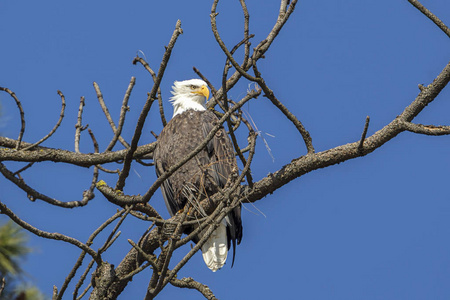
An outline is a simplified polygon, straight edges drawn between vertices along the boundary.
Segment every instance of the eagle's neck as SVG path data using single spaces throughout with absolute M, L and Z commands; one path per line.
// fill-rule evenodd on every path
M 174 112 L 173 117 L 186 111 L 190 109 L 198 111 L 202 111 L 206 110 L 205 106 L 197 102 L 190 99 L 177 99 L 177 101 L 174 101 L 173 104 L 174 108 Z

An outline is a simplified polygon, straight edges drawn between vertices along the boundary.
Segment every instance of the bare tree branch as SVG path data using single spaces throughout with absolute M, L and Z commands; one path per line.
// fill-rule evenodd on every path
M 15 101 L 20 113 L 21 125 L 21 127 L 15 148 L 15 149 L 19 149 L 23 136 L 25 129 L 25 118 L 23 109 L 20 101 L 17 97 L 14 92 L 9 89 L 4 87 L 0 87 L 0 90 L 3 91 L 7 92 Z
M 18 178 L 14 176 L 12 172 L 6 168 L 5 164 L 0 163 L 0 173 L 6 178 L 12 182 L 18 187 L 25 191 L 30 200 L 34 201 L 38 199 L 42 200 L 50 204 L 57 206 L 68 208 L 72 208 L 86 205 L 88 201 L 75 201 L 65 202 L 52 198 L 40 193 L 26 184 L 23 179 Z
M 208 84 L 214 96 L 207 104 L 208 108 L 214 110 L 217 103 L 223 111 L 214 111 L 219 119 L 217 124 L 197 147 L 152 183 L 144 195 L 126 195 L 122 192 L 134 161 L 150 168 L 154 164 L 141 161 L 151 159 L 157 142 L 138 147 L 144 126 L 153 102 L 158 99 L 161 122 L 166 125 L 160 86 L 173 49 L 182 29 L 178 20 L 156 74 L 143 58 L 135 57 L 132 64 L 141 63 L 149 73 L 154 83 L 136 122 L 133 136 L 129 145 L 121 135 L 125 124 L 130 96 L 136 82 L 132 76 L 123 99 L 117 127 L 110 114 L 98 84 L 94 82 L 94 88 L 99 102 L 113 132 L 109 144 L 101 154 L 94 133 L 89 130 L 95 153 L 86 154 L 80 153 L 81 131 L 87 128 L 82 126 L 82 115 L 84 107 L 84 96 L 80 100 L 75 128 L 75 152 L 39 146 L 59 128 L 65 112 L 65 97 L 58 90 L 62 103 L 61 112 L 57 123 L 49 134 L 35 144 L 22 141 L 25 128 L 25 120 L 21 103 L 13 92 L 6 88 L 0 88 L 15 100 L 20 112 L 22 126 L 17 140 L 0 137 L 0 173 L 29 196 L 31 200 L 39 199 L 56 206 L 71 208 L 86 205 L 94 196 L 94 188 L 98 189 L 109 202 L 122 208 L 94 230 L 85 243 L 60 233 L 51 233 L 35 228 L 16 215 L 0 201 L 0 212 L 27 230 L 38 236 L 67 242 L 82 250 L 60 289 L 54 288 L 53 299 L 62 299 L 71 283 L 76 281 L 72 299 L 80 299 L 91 289 L 90 299 L 116 299 L 135 275 L 149 267 L 153 270 L 148 285 L 146 299 L 154 299 L 169 283 L 176 287 L 194 289 L 201 293 L 206 299 L 217 299 L 211 290 L 205 285 L 189 277 L 178 279 L 177 274 L 201 247 L 228 213 L 243 202 L 256 202 L 295 179 L 307 173 L 371 153 L 404 131 L 433 136 L 450 135 L 450 126 L 426 125 L 413 123 L 414 118 L 437 97 L 450 80 L 450 62 L 429 86 L 420 86 L 419 94 L 403 112 L 380 130 L 367 137 L 370 118 L 367 116 L 361 138 L 350 143 L 316 153 L 310 135 L 301 122 L 275 94 L 259 71 L 258 65 L 293 12 L 298 1 L 281 0 L 276 22 L 265 38 L 261 40 L 255 48 L 251 50 L 250 17 L 245 0 L 239 0 L 243 14 L 243 38 L 230 50 L 225 44 L 216 25 L 218 0 L 213 0 L 210 17 L 214 38 L 226 56 L 221 81 L 221 88 L 217 90 L 205 76 L 194 67 L 194 71 Z M 205 199 L 200 196 L 193 196 L 192 201 L 200 208 L 190 210 L 188 205 L 183 211 L 165 221 L 149 202 L 160 185 L 189 160 L 193 158 L 203 149 L 225 122 L 236 153 L 244 167 L 239 175 L 236 167 L 223 189 Z M 263 93 L 271 102 L 296 128 L 301 135 L 307 150 L 307 155 L 297 157 L 274 173 L 254 182 L 251 173 L 258 133 L 254 131 L 241 109 L 242 105 Z M 84 167 L 93 167 L 92 179 L 81 201 L 64 202 L 45 195 L 27 185 L 21 173 L 43 161 L 48 161 Z M 122 224 L 129 214 L 151 224 L 137 244 L 128 239 L 131 246 L 129 251 L 116 267 L 102 258 L 119 236 Z M 257 87 L 236 103 L 227 96 L 236 83 L 243 78 L 256 83 Z M 450 37 L 450 29 L 416 0 L 407 0 L 429 18 Z M 176 262 L 172 261 L 176 250 L 195 238 L 200 240 Z M 114 188 L 109 186 L 102 180 L 98 181 L 99 170 L 113 174 L 118 179 Z M 26 162 L 27 164 L 14 173 L 2 161 Z M 106 233 L 106 237 L 96 252 L 92 247 L 101 232 Z M 75 280 L 87 253 L 92 258 L 79 277 Z M 247 133 L 247 143 L 242 148 L 237 137 L 244 137 Z M 112 152 L 118 140 L 126 149 Z M 195 225 L 188 235 L 181 237 L 185 227 Z M 107 163 L 124 164 L 116 172 L 112 166 Z M 93 267 L 95 269 L 89 284 L 85 283 Z M 113 222 L 117 222 L 110 232 L 104 232 Z M 246 176 L 248 185 L 241 185 Z M 235 68 L 234 73 L 229 77 L 229 71 Z M 243 60 L 238 62 L 235 57 L 241 58 L 243 53 Z M 77 296 L 83 286 L 85 290 Z M 169 269 L 169 262 L 175 267 Z
M 57 122 L 53 128 L 47 135 L 37 142 L 22 149 L 21 150 L 25 151 L 30 149 L 40 144 L 46 140 L 57 130 L 61 123 L 64 117 L 65 107 L 66 105 L 65 98 L 61 91 L 58 90 L 57 92 L 61 98 L 62 104 L 60 115 L 60 116 Z
M 434 23 L 449 37 L 450 37 L 450 29 L 435 15 L 425 7 L 417 0 L 407 0 L 415 7 L 426 16 Z
M 363 147 L 364 141 L 366 137 L 369 125 L 370 119 L 370 118 L 368 115 L 366 118 L 365 125 L 363 131 L 358 148 L 360 150 L 358 151 L 363 151 Z
M 182 34 L 181 24 L 181 20 L 178 20 L 173 34 L 170 40 L 165 52 L 159 69 L 158 74 L 151 91 L 138 119 L 136 127 L 135 132 L 132 139 L 131 145 L 126 155 L 123 168 L 116 185 L 116 189 L 122 190 L 125 185 L 125 181 L 128 176 L 130 168 L 133 155 L 137 148 L 137 144 L 141 136 L 143 127 L 149 111 L 155 98 L 157 92 L 163 76 L 173 48 L 177 40 L 178 36 Z
M 113 129 L 115 133 L 113 138 L 110 143 L 107 147 L 105 151 L 110 151 L 112 150 L 121 134 L 123 126 L 125 121 L 125 117 L 126 113 L 129 109 L 128 104 L 129 99 L 136 80 L 133 76 L 130 81 L 129 85 L 124 96 L 121 108 L 119 120 L 118 124 L 117 129 Z M 124 142 L 123 143 L 127 149 L 129 147 L 128 143 Z M 112 123 L 112 126 L 114 126 L 114 123 Z
M 110 126 L 114 133 L 115 135 L 117 131 L 117 129 L 113 120 L 106 105 L 102 94 L 99 85 L 95 82 L 93 82 L 93 85 L 96 92 L 97 98 L 102 109 L 107 119 Z M 129 146 L 127 142 L 119 135 L 118 138 L 124 147 L 128 148 Z
M 9 139 L 10 138 L 0 137 L 0 146 L 7 148 L 1 148 L 0 155 L 0 161 L 11 161 L 34 162 L 38 162 L 47 161 L 72 164 L 83 167 L 90 167 L 98 164 L 102 164 L 121 161 L 127 152 L 126 149 L 117 151 L 99 154 L 92 153 L 86 154 L 80 154 L 70 151 L 45 147 L 38 147 L 33 151 L 17 151 L 11 150 L 17 142 L 17 140 Z M 153 143 L 145 145 L 139 146 L 133 154 L 133 158 L 141 158 L 148 154 L 152 154 L 155 147 L 156 147 L 156 143 Z M 28 143 L 22 142 L 21 144 L 25 146 L 32 145 Z
M 403 121 L 405 122 L 400 122 L 400 125 L 406 130 L 415 133 L 435 136 L 448 135 L 450 134 L 450 126 L 443 126 L 427 125 L 417 124 L 409 122 Z
M 134 65 L 138 62 L 142 64 L 147 71 L 149 72 L 152 77 L 154 83 L 156 82 L 157 78 L 156 74 L 146 61 L 142 58 L 138 56 L 136 56 L 132 62 Z M 158 100 L 159 108 L 160 115 L 163 126 L 165 127 L 167 123 L 164 112 L 163 104 L 160 87 L 158 87 L 158 93 L 157 91 L 158 96 Z
M 170 281 L 171 284 L 177 287 L 181 288 L 185 288 L 194 289 L 200 292 L 206 299 L 211 300 L 215 300 L 217 299 L 213 293 L 209 288 L 209 287 L 201 283 L 196 281 L 192 278 L 190 277 L 186 277 L 188 278 L 182 278 L 181 280 L 174 278 Z
M 77 122 L 75 126 L 75 151 L 76 153 L 80 153 L 80 149 L 79 148 L 81 131 L 83 130 L 82 121 L 82 117 L 83 109 L 85 105 L 85 98 L 83 97 L 80 98 L 80 103 L 78 113 Z
M 22 220 L 17 216 L 4 204 L 0 201 L 0 213 L 6 215 L 13 221 L 18 225 L 36 235 L 47 239 L 60 240 L 71 244 L 85 251 L 90 255 L 97 261 L 101 261 L 99 255 L 95 251 L 85 244 L 71 237 L 58 233 L 51 233 L 44 231 L 38 229 Z

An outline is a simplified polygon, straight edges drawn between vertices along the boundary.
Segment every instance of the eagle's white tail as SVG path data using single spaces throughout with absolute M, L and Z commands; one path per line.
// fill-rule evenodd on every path
M 208 268 L 215 272 L 224 266 L 227 258 L 228 249 L 227 240 L 227 234 L 226 223 L 224 219 L 201 248 L 203 258 Z

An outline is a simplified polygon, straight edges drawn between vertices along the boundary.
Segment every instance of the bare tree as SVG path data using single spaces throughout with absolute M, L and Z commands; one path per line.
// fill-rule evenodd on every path
M 145 59 L 138 56 L 134 58 L 133 63 L 142 65 L 148 72 L 153 80 L 153 86 L 135 124 L 134 136 L 128 142 L 121 134 L 127 115 L 129 99 L 136 80 L 132 77 L 122 101 L 119 122 L 115 124 L 104 101 L 99 85 L 93 84 L 100 104 L 113 132 L 109 145 L 104 149 L 99 149 L 94 132 L 83 123 L 84 97 L 80 99 L 75 135 L 74 151 L 41 146 L 59 127 L 65 113 L 65 95 L 58 90 L 61 101 L 61 111 L 59 119 L 50 133 L 35 143 L 24 142 L 25 118 L 21 102 L 14 92 L 4 86 L 0 88 L 14 99 L 19 111 L 22 124 L 17 140 L 0 136 L 0 161 L 25 162 L 24 166 L 17 170 L 13 170 L 0 162 L 0 171 L 5 178 L 13 183 L 32 200 L 41 200 L 53 205 L 65 208 L 71 208 L 89 205 L 97 190 L 113 205 L 121 208 L 93 232 L 85 242 L 63 234 L 47 232 L 27 223 L 14 213 L 4 202 L 0 202 L 0 211 L 16 223 L 39 237 L 63 241 L 79 248 L 81 252 L 78 259 L 62 285 L 54 290 L 53 299 L 61 299 L 66 292 L 70 282 L 77 281 L 73 298 L 78 299 L 90 293 L 90 299 L 116 299 L 135 275 L 147 268 L 152 268 L 152 276 L 147 286 L 146 299 L 153 299 L 169 284 L 181 288 L 195 289 L 208 299 L 216 299 L 212 291 L 205 285 L 190 278 L 177 278 L 177 273 L 192 257 L 226 214 L 239 204 L 256 202 L 304 174 L 371 153 L 404 131 L 427 135 L 450 135 L 450 126 L 423 125 L 412 121 L 433 101 L 450 80 L 450 62 L 428 86 L 419 85 L 420 90 L 416 98 L 391 122 L 372 135 L 367 136 L 370 118 L 367 117 L 359 140 L 320 152 L 316 152 L 310 135 L 301 122 L 283 103 L 266 83 L 258 67 L 259 60 L 263 58 L 294 11 L 298 0 L 281 0 L 278 17 L 269 34 L 252 49 L 251 42 L 254 36 L 250 34 L 249 14 L 244 0 L 240 0 L 244 17 L 243 37 L 241 41 L 230 49 L 223 41 L 216 23 L 218 0 L 214 0 L 211 10 L 211 27 L 215 38 L 227 58 L 223 70 L 221 87 L 214 87 L 200 71 L 194 68 L 195 73 L 208 83 L 213 95 L 207 106 L 216 113 L 220 121 L 199 146 L 175 166 L 159 177 L 148 189 L 144 195 L 126 195 L 122 192 L 129 176 L 132 164 L 141 164 L 152 168 L 152 156 L 157 142 L 139 146 L 144 124 L 153 103 L 157 100 L 162 124 L 167 125 L 160 88 L 161 81 L 178 37 L 182 33 L 181 22 L 177 22 L 158 69 L 154 71 Z M 180 213 L 169 219 L 164 220 L 151 204 L 151 200 L 161 183 L 203 148 L 222 125 L 226 127 L 234 144 L 236 154 L 242 166 L 241 172 L 229 180 L 225 189 L 211 197 L 212 202 L 218 204 L 214 210 L 209 199 L 200 203 L 210 216 L 200 219 L 200 227 L 186 237 L 181 236 L 184 227 L 192 223 L 195 217 Z M 241 111 L 242 105 L 262 95 L 270 100 L 275 110 L 281 111 L 297 130 L 306 147 L 306 153 L 294 159 L 279 170 L 255 182 L 252 177 L 251 170 L 258 134 Z M 52 198 L 30 186 L 20 175 L 42 161 L 50 161 L 64 166 L 93 167 L 91 183 L 83 193 L 79 201 L 66 202 Z M 116 267 L 104 259 L 104 253 L 113 246 L 122 223 L 130 215 L 152 224 L 139 241 L 128 240 L 132 248 Z M 201 229 L 207 233 L 172 269 L 168 268 L 174 251 L 189 242 Z M 240 80 L 256 83 L 238 102 L 230 100 L 227 95 Z M 450 29 L 432 13 L 415 0 L 408 0 L 449 37 Z M 80 153 L 81 133 L 87 129 L 96 153 Z M 110 230 L 109 236 L 98 250 L 91 247 L 101 231 Z M 101 180 L 103 173 L 116 174 L 116 186 L 111 187 Z M 235 134 L 247 135 L 246 145 L 239 144 Z M 88 266 L 81 274 L 76 275 L 85 259 L 90 259 Z M 237 51 L 243 51 L 243 59 L 239 63 L 234 56 Z M 104 165 L 114 163 L 121 167 L 117 170 L 108 169 Z M 123 150 L 113 150 L 118 143 L 122 144 Z

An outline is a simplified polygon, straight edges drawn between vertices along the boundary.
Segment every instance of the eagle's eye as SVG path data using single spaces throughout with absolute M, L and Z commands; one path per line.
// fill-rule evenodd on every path
M 196 85 L 190 85 L 191 90 L 194 90 L 198 88 Z

